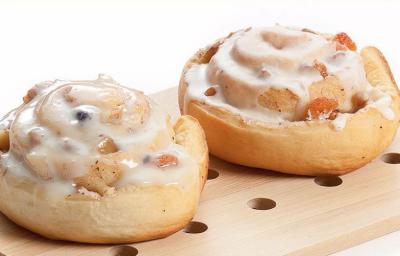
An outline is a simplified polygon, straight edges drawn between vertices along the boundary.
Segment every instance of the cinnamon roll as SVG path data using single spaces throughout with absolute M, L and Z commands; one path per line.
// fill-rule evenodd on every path
M 38 84 L 31 89 L 24 98 L 24 104 L 9 113 L 0 121 L 0 211 L 16 223 L 32 231 L 53 239 L 92 243 L 128 243 L 164 237 L 184 227 L 194 215 L 207 174 L 208 152 L 203 132 L 197 121 L 189 116 L 182 116 L 173 124 L 162 108 L 141 92 L 120 85 L 108 76 L 100 75 L 98 79 L 93 81 L 49 81 Z
M 355 170 L 372 160 L 390 144 L 398 127 L 400 106 L 398 89 L 388 65 L 381 52 L 376 47 L 364 47 L 359 54 L 355 43 L 346 33 L 330 34 L 316 32 L 309 29 L 290 28 L 277 25 L 272 27 L 250 28 L 232 33 L 207 47 L 198 51 L 186 64 L 181 77 L 179 89 L 179 102 L 182 113 L 191 115 L 197 118 L 205 131 L 210 152 L 224 160 L 243 165 L 302 175 L 339 175 Z

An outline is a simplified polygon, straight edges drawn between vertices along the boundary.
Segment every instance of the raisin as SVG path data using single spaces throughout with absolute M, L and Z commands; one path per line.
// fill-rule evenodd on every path
M 216 93 L 216 89 L 213 87 L 211 87 L 207 89 L 204 93 L 205 96 L 214 96 Z
M 144 164 L 146 164 L 150 162 L 151 158 L 149 155 L 147 155 L 142 159 L 144 160 L 142 160 Z
M 80 121 L 85 121 L 86 119 L 90 119 L 90 116 L 88 112 L 82 111 L 78 111 L 75 115 L 76 119 Z

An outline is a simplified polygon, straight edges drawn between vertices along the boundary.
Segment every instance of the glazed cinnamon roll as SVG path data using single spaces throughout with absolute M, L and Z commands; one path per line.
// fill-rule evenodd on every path
M 179 102 L 182 113 L 196 117 L 204 128 L 211 153 L 225 160 L 238 164 L 289 173 L 305 175 L 343 174 L 361 167 L 376 157 L 390 144 L 395 134 L 399 120 L 399 97 L 398 90 L 388 65 L 380 51 L 373 47 L 365 47 L 359 54 L 353 40 L 345 33 L 339 33 L 334 35 L 316 32 L 309 29 L 290 28 L 277 25 L 273 27 L 250 28 L 232 33 L 204 49 L 200 49 L 185 65 L 181 78 L 179 90 Z
M 30 90 L 24 98 L 24 104 L 4 117 L 0 123 L 0 211 L 17 224 L 49 238 L 91 243 L 127 243 L 163 237 L 177 231 L 187 224 L 193 216 L 207 175 L 208 153 L 203 132 L 197 121 L 189 116 L 181 116 L 174 125 L 159 106 L 141 92 L 120 85 L 108 76 L 102 75 L 95 81 L 51 81 L 38 84 Z

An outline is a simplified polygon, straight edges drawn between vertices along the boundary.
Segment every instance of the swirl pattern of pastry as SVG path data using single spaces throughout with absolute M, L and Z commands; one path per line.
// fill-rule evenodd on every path
M 66 81 L 44 82 L 33 87 L 24 98 L 24 104 L 5 117 L 1 123 L 0 149 L 4 152 L 0 155 L 0 168 L 2 172 L 0 186 L 0 210 L 12 219 L 34 231 L 53 238 L 96 243 L 145 240 L 161 236 L 165 233 L 170 233 L 189 221 L 196 207 L 199 195 L 206 178 L 207 150 L 200 126 L 193 118 L 181 117 L 173 127 L 168 115 L 156 104 L 141 92 L 121 86 L 108 76 L 100 75 L 98 79 L 93 81 Z M 26 212 L 42 212 L 53 207 L 59 208 L 58 212 L 71 208 L 73 204 L 77 205 L 76 211 L 82 216 L 74 215 L 74 209 L 69 216 L 47 216 L 49 221 L 55 222 L 61 218 L 76 222 L 79 217 L 85 223 L 79 228 L 73 225 L 67 228 L 69 232 L 56 227 L 38 227 L 42 219 L 32 219 L 30 223 L 26 224 L 29 217 L 15 211 L 7 201 L 7 194 L 13 192 L 11 187 L 22 182 L 29 184 L 34 194 L 40 194 L 40 198 L 30 198 L 21 194 L 20 202 L 36 200 L 37 207 L 26 208 Z M 124 231 L 111 225 L 110 220 L 117 212 L 105 209 L 113 206 L 127 217 L 121 218 L 120 224 L 124 226 Z M 96 216 L 84 211 L 96 204 L 99 211 L 103 211 L 104 216 Z M 163 213 L 170 218 L 164 219 L 165 223 L 155 219 Z M 139 226 L 146 222 L 149 226 L 140 233 Z M 100 225 L 109 227 L 99 231 L 97 222 L 104 222 Z M 157 213 L 145 215 L 144 209 Z M 77 235 L 82 228 L 88 232 Z M 83 200 L 88 203 L 77 204 Z M 168 205 L 171 200 L 177 201 Z
M 377 124 L 382 123 L 389 123 L 390 129 L 387 142 L 393 137 L 393 128 L 398 118 L 398 91 L 386 62 L 379 51 L 370 47 L 358 53 L 356 45 L 346 33 L 339 33 L 335 35 L 318 33 L 308 29 L 287 28 L 279 25 L 272 27 L 250 28 L 235 32 L 204 49 L 199 50 L 186 64 L 180 82 L 179 101 L 182 113 L 190 114 L 199 119 L 206 133 L 211 152 L 224 159 L 236 163 L 288 172 L 305 174 L 324 173 L 323 169 L 343 170 L 354 170 L 350 163 L 334 165 L 322 164 L 323 160 L 307 161 L 307 167 L 281 163 L 293 160 L 294 148 L 289 145 L 280 145 L 287 139 L 288 143 L 296 143 L 300 147 L 315 140 L 325 139 L 327 143 L 326 154 L 307 152 L 322 157 L 347 157 L 327 154 L 339 142 L 332 142 L 331 146 L 325 137 L 332 136 L 347 136 L 349 121 L 366 112 L 372 113 Z M 309 128 L 316 126 L 329 128 L 325 134 Z M 350 154 L 350 158 L 363 152 L 360 146 L 359 152 Z M 360 126 L 360 137 L 371 132 L 362 131 Z M 224 133 L 216 131 L 217 127 L 224 129 Z M 368 156 L 356 156 L 365 159 L 372 159 Z M 303 132 L 297 131 L 300 127 L 304 127 Z M 267 145 L 257 148 L 262 142 Z M 275 138 L 268 136 L 276 132 Z M 249 144 L 249 140 L 254 140 L 254 144 Z M 349 142 L 347 147 L 355 147 Z M 281 142 L 274 141 L 281 137 Z M 310 156 L 302 156 L 304 160 Z M 308 134 L 313 131 L 315 135 Z
M 305 31 L 276 26 L 268 28 L 252 28 L 234 33 L 222 42 L 218 41 L 214 47 L 219 48 L 207 64 L 194 66 L 186 73 L 185 80 L 189 86 L 187 100 L 196 99 L 208 102 L 212 105 L 224 107 L 235 111 L 243 116 L 271 122 L 294 121 L 300 121 L 308 119 L 333 119 L 332 112 L 352 113 L 364 106 L 373 90 L 366 78 L 363 63 L 360 56 L 355 50 L 355 45 L 347 35 L 342 33 L 335 36 L 316 33 L 309 30 Z M 379 108 L 388 119 L 393 119 L 394 113 L 389 109 L 390 102 Z M 211 98 L 203 93 L 209 88 L 214 88 L 216 92 Z

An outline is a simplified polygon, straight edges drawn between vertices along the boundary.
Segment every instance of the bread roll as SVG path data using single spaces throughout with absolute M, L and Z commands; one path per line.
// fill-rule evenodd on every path
M 174 125 L 162 108 L 141 92 L 122 86 L 108 76 L 100 75 L 98 79 L 93 81 L 50 81 L 39 84 L 30 90 L 24 98 L 24 104 L 6 116 L 0 123 L 0 156 L 0 211 L 16 223 L 32 231 L 52 239 L 91 243 L 128 243 L 164 237 L 181 229 L 191 220 L 196 210 L 200 194 L 207 176 L 208 152 L 203 132 L 197 121 L 189 116 L 181 116 Z
M 295 174 L 306 175 L 339 175 L 355 170 L 368 163 L 383 151 L 392 141 L 398 127 L 400 110 L 398 89 L 387 63 L 381 52 L 376 47 L 366 47 L 358 54 L 356 45 L 346 33 L 339 33 L 335 35 L 319 33 L 308 29 L 290 28 L 277 25 L 273 27 L 250 28 L 232 33 L 193 55 L 185 65 L 179 85 L 179 102 L 182 113 L 191 115 L 198 119 L 205 131 L 210 152 L 220 158 L 237 164 Z

